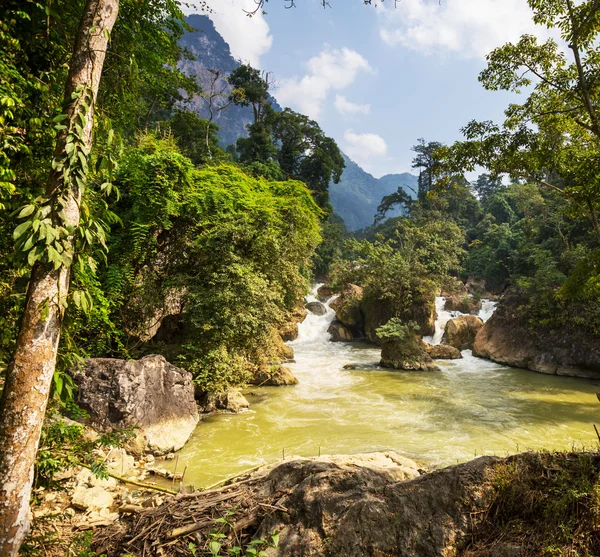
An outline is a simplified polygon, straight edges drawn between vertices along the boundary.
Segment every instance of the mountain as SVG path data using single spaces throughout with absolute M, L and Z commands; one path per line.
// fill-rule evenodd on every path
M 180 41 L 180 45 L 192 55 L 194 59 L 183 59 L 178 66 L 185 75 L 195 76 L 204 90 L 209 93 L 214 76 L 208 70 L 215 69 L 221 71 L 224 78 L 239 66 L 240 62 L 233 57 L 228 44 L 217 31 L 208 16 L 195 14 L 186 17 L 186 21 L 193 30 L 184 34 Z M 214 114 L 213 122 L 220 127 L 218 136 L 223 147 L 236 143 L 238 138 L 247 136 L 246 125 L 253 123 L 253 112 L 251 107 L 241 107 L 233 105 Z M 208 120 L 209 116 L 206 100 L 196 95 L 191 102 L 191 108 L 204 118 Z M 214 91 L 224 91 L 224 96 L 216 102 L 221 106 L 227 103 L 227 96 L 231 90 L 224 79 L 220 78 L 214 85 Z M 274 98 L 271 98 L 272 105 L 275 110 L 282 110 Z
M 395 192 L 401 186 L 411 197 L 415 198 L 417 194 L 409 188 L 417 189 L 418 177 L 408 173 L 386 175 L 378 179 L 365 171 L 357 164 L 344 154 L 346 166 L 339 184 L 331 183 L 329 187 L 332 204 L 335 210 L 344 220 L 348 229 L 352 231 L 372 225 L 377 208 L 383 197 Z M 389 217 L 400 215 L 400 210 L 388 212 Z
M 378 179 L 369 174 L 344 154 L 346 168 L 339 183 L 330 185 L 331 201 L 335 211 L 343 218 L 349 230 L 353 231 L 373 224 L 373 220 L 378 206 L 384 196 L 395 192 L 399 186 L 409 186 L 416 189 L 417 177 L 410 174 L 390 174 Z M 195 14 L 187 17 L 186 21 L 192 29 L 181 38 L 180 44 L 192 55 L 193 59 L 181 60 L 180 68 L 187 75 L 195 76 L 205 91 L 210 91 L 210 84 L 213 78 L 208 69 L 220 70 L 224 77 L 233 71 L 241 63 L 232 56 L 229 45 L 217 31 L 208 16 Z M 218 135 L 223 147 L 234 144 L 238 138 L 247 136 L 246 126 L 254 121 L 251 107 L 240 107 L 233 105 L 216 113 L 212 121 L 220 127 Z M 206 100 L 197 95 L 191 102 L 191 108 L 204 118 L 209 117 Z M 215 89 L 220 91 L 225 87 L 225 95 L 230 91 L 224 79 L 220 78 L 216 83 Z M 272 98 L 272 105 L 275 110 L 282 110 L 276 100 Z M 221 106 L 227 103 L 226 95 L 218 101 Z M 389 216 L 397 216 L 398 212 L 390 212 Z M 405 188 L 412 197 L 414 193 L 409 189 Z

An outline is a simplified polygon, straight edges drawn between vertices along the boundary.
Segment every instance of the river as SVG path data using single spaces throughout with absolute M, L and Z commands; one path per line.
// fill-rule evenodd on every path
M 371 345 L 356 343 L 331 343 L 326 330 L 335 314 L 329 307 L 325 316 L 309 315 L 301 325 L 299 339 L 289 344 L 294 348 L 296 363 L 289 365 L 300 382 L 297 386 L 254 388 L 245 393 L 252 408 L 240 414 L 216 414 L 201 422 L 189 442 L 178 454 L 178 472 L 187 464 L 185 483 L 203 487 L 255 466 L 293 455 L 345 454 L 392 449 L 430 467 L 454 464 L 485 454 L 504 455 L 530 449 L 563 449 L 591 447 L 597 440 L 591 423 L 600 420 L 600 406 L 595 394 L 600 388 L 600 381 L 542 375 L 531 371 L 509 368 L 472 356 L 470 351 L 463 351 L 463 360 L 437 361 L 442 372 L 408 372 L 383 370 L 377 366 L 381 351 Z M 436 333 L 430 341 L 440 343 L 445 323 L 452 316 L 443 310 L 443 299 L 439 298 Z M 481 315 L 485 320 L 493 313 L 494 303 L 484 302 Z M 346 370 L 344 364 L 358 365 L 360 369 Z

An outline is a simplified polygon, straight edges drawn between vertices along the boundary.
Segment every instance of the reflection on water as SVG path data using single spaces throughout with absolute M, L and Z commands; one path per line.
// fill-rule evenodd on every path
M 251 467 L 291 455 L 314 456 L 320 453 L 353 453 L 392 449 L 431 466 L 448 465 L 484 454 L 504 454 L 529 449 L 562 449 L 592 445 L 596 439 L 591 423 L 600 418 L 600 406 L 594 394 L 600 389 L 599 381 L 547 376 L 528 371 L 508 368 L 474 357 L 466 350 L 462 360 L 440 361 L 441 372 L 399 372 L 380 369 L 343 370 L 344 364 L 373 365 L 379 360 L 380 351 L 369 345 L 330 343 L 326 331 L 334 313 L 329 308 L 326 317 L 309 316 L 302 325 L 299 339 L 292 343 L 298 363 L 290 365 L 300 382 L 294 387 L 253 389 L 248 397 L 252 409 L 240 415 L 216 415 L 202 421 L 190 441 L 179 454 L 179 468 L 187 464 L 186 483 L 204 486 Z

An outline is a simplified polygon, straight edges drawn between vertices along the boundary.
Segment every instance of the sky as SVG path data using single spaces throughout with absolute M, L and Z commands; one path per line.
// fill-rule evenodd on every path
M 373 5 L 364 5 L 363 0 L 329 0 L 330 7 L 323 8 L 320 0 L 296 0 L 296 6 L 287 10 L 288 0 L 268 0 L 265 13 L 249 18 L 244 11 L 255 8 L 254 0 L 206 0 L 212 11 L 209 15 L 220 33 L 229 44 L 234 56 L 272 74 L 275 81 L 274 95 L 280 104 L 313 117 L 349 157 L 375 176 L 411 171 L 412 147 L 420 139 L 450 143 L 461 138 L 460 129 L 472 119 L 502 121 L 504 109 L 516 98 L 510 93 L 485 91 L 478 81 L 478 75 L 485 66 L 485 56 L 492 49 L 527 33 L 546 39 L 545 30 L 534 25 L 526 0 L 401 0 L 395 8 L 393 0 L 373 0 Z M 192 0 L 185 13 L 199 13 Z

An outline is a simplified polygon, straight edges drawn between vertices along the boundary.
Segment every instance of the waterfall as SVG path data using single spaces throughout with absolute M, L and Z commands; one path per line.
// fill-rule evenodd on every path
M 321 342 L 325 343 L 329 342 L 331 335 L 327 332 L 331 323 L 335 318 L 335 311 L 329 306 L 338 296 L 334 296 L 328 300 L 324 304 L 326 308 L 326 315 L 319 316 L 309 312 L 303 322 L 298 324 L 299 333 L 298 338 L 290 344 L 295 347 L 300 344 L 306 343 Z M 316 296 L 317 291 L 323 284 L 317 284 L 312 290 L 310 294 L 305 297 L 306 303 L 315 302 L 319 301 Z
M 444 309 L 446 298 L 441 296 L 437 296 L 435 301 L 437 317 L 435 324 L 435 332 L 433 336 L 428 336 L 424 337 L 425 341 L 432 345 L 437 345 L 441 344 L 446 325 L 450 319 L 463 315 L 460 311 L 448 311 Z M 478 314 L 479 317 L 485 322 L 491 317 L 495 310 L 497 305 L 497 302 L 486 299 L 482 299 L 482 307 Z

